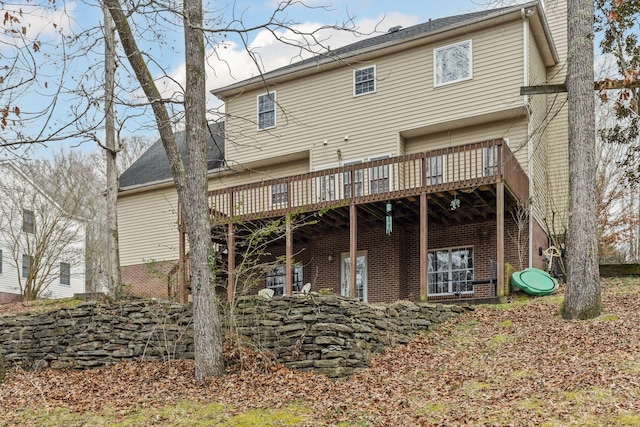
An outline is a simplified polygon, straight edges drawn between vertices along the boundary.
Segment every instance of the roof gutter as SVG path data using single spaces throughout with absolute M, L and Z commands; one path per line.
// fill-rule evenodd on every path
M 356 57 L 360 60 L 365 60 L 383 55 L 389 50 L 401 45 L 404 49 L 421 45 L 488 27 L 498 22 L 507 22 L 511 20 L 520 19 L 522 8 L 539 7 L 539 1 L 535 1 L 471 20 L 458 23 L 441 29 L 420 34 L 410 38 L 392 41 L 372 46 L 338 56 L 323 56 L 312 62 L 296 67 L 277 70 L 217 89 L 212 90 L 211 93 L 223 101 L 228 98 L 247 91 L 264 88 L 265 82 L 274 83 L 280 83 L 284 81 L 316 73 L 322 68 L 326 70 L 344 65 L 348 60 Z M 552 41 L 545 19 L 543 25 L 546 30 L 547 40 Z
M 131 185 L 126 187 L 122 187 L 118 190 L 120 195 L 127 195 L 154 190 L 156 190 L 174 186 L 174 182 L 173 178 L 165 178 L 167 179 L 158 180 L 144 183 L 140 184 Z M 228 167 L 219 168 L 213 169 L 207 171 L 207 179 L 211 178 L 215 175 L 219 175 L 225 172 L 232 172 Z

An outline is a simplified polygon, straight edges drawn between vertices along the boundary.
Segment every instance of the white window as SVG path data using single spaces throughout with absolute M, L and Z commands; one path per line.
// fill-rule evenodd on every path
M 34 261 L 34 260 L 33 256 L 23 254 L 22 257 L 22 277 L 24 278 L 28 278 L 30 270 Z
M 432 185 L 439 184 L 443 183 L 443 157 L 443 155 L 435 156 L 426 158 L 425 166 L 426 168 L 426 185 Z
M 354 193 L 354 197 L 363 196 L 363 184 L 364 180 L 363 175 L 363 169 L 355 169 L 352 173 L 351 171 L 347 171 L 343 173 L 343 178 L 344 198 L 351 198 L 351 184 L 352 180 L 351 177 L 353 173 L 354 179 L 353 178 Z M 362 163 L 362 160 L 347 162 L 343 163 L 343 166 L 348 166 Z
M 24 232 L 32 234 L 35 232 L 35 216 L 33 210 L 23 209 L 23 224 L 22 228 Z
M 483 176 L 492 176 L 498 174 L 499 158 L 499 152 L 498 150 L 499 146 L 495 146 L 487 147 L 483 148 Z
M 434 85 L 438 86 L 461 81 L 472 79 L 472 43 L 470 39 L 462 42 L 434 49 Z
M 286 204 L 288 201 L 288 183 L 283 183 L 273 184 L 271 187 L 271 200 L 273 205 L 282 204 Z
M 464 247 L 431 251 L 428 254 L 428 271 L 429 295 L 435 295 L 467 293 L 473 293 L 473 287 L 474 268 L 473 263 L 473 247 Z
M 339 174 L 329 173 L 328 170 L 335 168 L 339 165 L 337 164 L 328 164 L 316 168 L 316 170 L 323 170 L 325 174 L 317 177 L 316 180 L 316 189 L 317 201 L 329 201 L 336 200 L 337 193 L 336 189 L 336 185 L 339 181 Z
M 384 164 L 369 168 L 370 194 L 379 194 L 384 193 L 389 191 L 389 164 Z M 372 161 L 376 161 L 386 159 L 390 157 L 386 155 L 384 156 L 377 157 L 369 159 Z
M 276 92 L 271 92 L 266 94 L 260 95 L 258 96 L 257 105 L 257 111 L 258 115 L 257 119 L 258 123 L 258 129 L 266 129 L 270 128 L 275 127 L 276 123 L 276 116 L 275 112 L 276 102 Z
M 285 294 L 286 284 L 286 267 L 283 265 L 277 265 L 267 272 L 266 281 L 266 287 L 274 290 L 274 296 L 281 296 Z M 295 265 L 293 268 L 293 287 L 292 291 L 296 292 L 302 290 L 303 274 L 302 265 Z
M 318 189 L 319 201 L 330 201 L 335 200 L 336 193 L 335 190 L 335 177 L 334 173 L 329 175 L 323 176 L 318 178 Z
M 375 92 L 376 88 L 375 79 L 375 66 L 368 67 L 354 70 L 354 96 Z
M 61 264 L 60 262 L 60 284 L 63 285 L 70 285 L 70 276 L 71 278 L 70 269 L 70 265 L 71 264 L 62 262 Z

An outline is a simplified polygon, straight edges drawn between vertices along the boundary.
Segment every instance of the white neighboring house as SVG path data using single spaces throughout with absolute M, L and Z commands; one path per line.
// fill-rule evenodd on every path
M 66 298 L 85 291 L 85 223 L 83 219 L 65 211 L 73 212 L 73 206 L 63 206 L 67 201 L 56 202 L 17 167 L 9 161 L 0 161 L 0 303 L 15 301 L 20 299 L 49 298 Z

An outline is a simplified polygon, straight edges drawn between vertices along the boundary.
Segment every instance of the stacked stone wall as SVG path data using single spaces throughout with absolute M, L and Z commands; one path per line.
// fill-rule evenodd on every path
M 464 311 L 464 307 L 423 303 L 401 302 L 385 305 L 370 305 L 336 295 L 313 294 L 278 298 L 267 300 L 257 296 L 240 297 L 231 315 L 227 312 L 226 319 L 233 319 L 234 328 L 225 327 L 228 333 L 238 334 L 240 341 L 250 341 L 255 348 L 273 355 L 275 360 L 291 368 L 317 371 L 332 376 L 344 376 L 366 368 L 372 355 L 380 352 L 390 345 L 406 343 L 412 334 L 425 330 Z M 64 369 L 82 369 L 135 360 L 164 361 L 175 359 L 193 359 L 194 353 L 191 305 L 146 300 L 121 303 L 84 302 L 74 308 L 63 308 L 44 314 L 22 314 L 0 317 L 0 350 L 8 367 L 18 365 L 25 369 L 51 368 Z

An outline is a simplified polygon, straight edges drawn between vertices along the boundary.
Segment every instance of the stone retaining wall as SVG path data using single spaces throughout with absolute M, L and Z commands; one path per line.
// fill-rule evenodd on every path
M 465 307 L 420 303 L 400 302 L 389 305 L 369 305 L 335 295 L 321 295 L 314 293 L 305 296 L 277 298 L 266 300 L 256 296 L 241 297 L 235 309 L 235 330 L 242 340 L 251 341 L 255 347 L 273 354 L 276 360 L 291 368 L 319 371 L 330 376 L 343 376 L 366 368 L 371 355 L 381 352 L 388 345 L 406 343 L 411 335 L 464 311 Z M 19 365 L 26 369 L 34 369 L 46 367 L 79 369 L 141 359 L 156 361 L 193 358 L 193 335 L 191 306 L 150 301 L 137 301 L 118 304 L 83 302 L 75 308 L 61 309 L 45 314 L 23 314 L 0 317 L 0 349 L 8 366 Z

